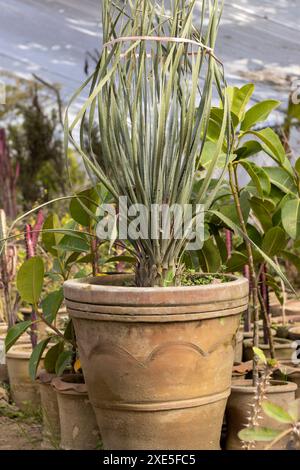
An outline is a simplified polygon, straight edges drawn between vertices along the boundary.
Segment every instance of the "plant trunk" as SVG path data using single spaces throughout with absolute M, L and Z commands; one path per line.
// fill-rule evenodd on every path
M 247 250 L 248 255 L 249 267 L 249 271 L 250 279 L 252 287 L 252 298 L 254 313 L 253 343 L 254 347 L 259 347 L 259 308 L 258 289 L 255 268 L 254 264 L 252 248 L 251 244 L 246 237 L 248 237 L 246 225 L 240 204 L 238 179 L 236 170 L 231 163 L 229 169 L 230 184 L 232 191 L 242 231 L 245 236 L 245 242 Z M 256 355 L 254 355 L 253 362 L 253 384 L 257 385 L 259 376 L 258 365 L 258 359 Z

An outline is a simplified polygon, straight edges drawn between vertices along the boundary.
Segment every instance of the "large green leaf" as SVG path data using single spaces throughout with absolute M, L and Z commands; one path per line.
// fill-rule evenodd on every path
M 300 199 L 294 199 L 286 202 L 282 209 L 282 223 L 285 230 L 290 237 L 294 240 L 299 239 L 300 233 Z
M 90 226 L 95 219 L 95 215 L 97 208 L 99 204 L 99 198 L 97 188 L 94 187 L 87 190 L 81 192 L 77 194 L 77 198 L 71 200 L 70 207 L 70 213 L 72 217 L 75 221 L 81 225 L 86 227 Z
M 234 272 L 241 271 L 242 268 L 249 263 L 248 258 L 245 254 L 234 251 L 229 259 L 226 264 L 226 271 L 234 273 Z
M 57 362 L 56 360 L 55 371 L 56 375 L 61 376 L 65 371 L 71 364 L 71 361 L 73 356 L 73 352 L 70 350 L 68 351 L 63 351 L 58 357 Z
M 43 258 L 36 256 L 25 261 L 20 268 L 17 275 L 17 288 L 19 293 L 22 300 L 29 303 L 33 305 L 37 305 L 39 301 L 43 286 L 44 276 L 44 267 Z
M 250 205 L 253 212 L 259 221 L 264 231 L 268 231 L 272 227 L 273 223 L 272 222 L 272 218 L 270 212 L 267 208 L 266 205 L 262 199 L 256 198 L 253 197 L 250 202 Z
M 58 248 L 64 251 L 73 252 L 86 252 L 90 251 L 90 246 L 88 242 L 85 238 L 76 236 L 69 235 L 65 235 L 60 242 L 58 246 Z
M 30 378 L 34 381 L 36 378 L 37 370 L 43 354 L 51 338 L 52 337 L 48 337 L 37 344 L 32 353 L 29 362 L 29 374 Z
M 243 142 L 242 146 L 237 149 L 236 154 L 238 158 L 247 158 L 257 154 L 261 152 L 262 148 L 261 144 L 258 141 L 254 140 L 248 140 L 250 141 Z
M 45 247 L 48 252 L 55 256 L 57 256 L 57 250 L 58 249 L 54 248 L 59 242 L 63 236 L 61 233 L 51 232 L 46 232 L 43 230 L 50 230 L 59 229 L 60 227 L 60 223 L 59 219 L 57 215 L 53 213 L 48 216 L 45 221 L 43 225 L 42 240 Z
M 270 128 L 266 128 L 260 131 L 247 131 L 244 135 L 248 134 L 256 136 L 261 142 L 263 150 L 273 158 L 273 159 L 282 164 L 285 162 L 286 155 L 285 150 L 282 144 L 278 135 Z
M 267 231 L 263 239 L 262 245 L 262 249 L 268 256 L 272 257 L 277 255 L 286 247 L 287 243 L 287 241 L 285 233 L 283 229 L 279 227 L 272 227 L 271 229 Z
M 235 224 L 229 219 L 220 212 L 213 210 L 207 211 L 216 216 L 222 221 L 231 229 L 236 233 L 242 237 L 252 245 L 262 257 L 273 269 L 280 277 L 284 281 L 286 285 L 290 287 L 295 294 L 295 290 L 278 265 L 267 255 L 251 240 L 247 234 L 243 232 L 239 226 Z
M 47 352 L 44 359 L 44 366 L 47 372 L 51 373 L 55 373 L 55 368 L 58 358 L 63 351 L 64 349 L 64 345 L 62 341 L 60 341 L 50 348 Z
M 290 415 L 288 412 L 287 412 L 281 407 L 269 401 L 265 401 L 262 403 L 262 407 L 265 414 L 269 417 L 277 421 L 278 422 L 288 424 L 293 424 L 294 420 Z
M 250 200 L 249 193 L 246 191 L 242 191 L 240 195 L 240 203 L 243 215 L 244 221 L 247 222 L 249 217 L 250 211 L 250 203 L 249 198 Z M 230 203 L 231 204 L 222 204 L 219 210 L 226 216 L 237 224 L 239 223 L 238 213 L 234 204 Z
M 43 315 L 48 322 L 51 323 L 55 320 L 58 311 L 63 301 L 64 297 L 62 288 L 59 289 L 48 294 L 43 300 L 41 304 L 42 307 Z
M 5 340 L 5 346 L 6 352 L 8 352 L 10 348 L 14 345 L 22 334 L 26 332 L 26 330 L 30 327 L 32 323 L 30 319 L 26 321 L 22 322 L 16 324 L 8 330 Z
M 267 360 L 265 355 L 263 351 L 259 348 L 255 347 L 253 347 L 253 351 L 254 353 L 259 359 L 263 364 L 267 364 Z
M 211 238 L 205 242 L 203 246 L 202 250 L 200 250 L 198 254 L 199 258 L 199 262 L 203 272 L 210 273 L 214 273 L 219 271 L 222 262 L 220 254 L 217 247 L 214 242 L 212 238 Z
M 277 167 L 264 167 L 264 170 L 267 174 L 272 184 L 283 192 L 287 194 L 297 194 L 297 189 L 294 180 L 291 176 L 285 169 Z
M 239 162 L 247 172 L 252 180 L 258 191 L 261 197 L 264 197 L 265 195 L 269 195 L 269 194 L 271 190 L 271 184 L 268 175 L 263 169 L 252 162 L 247 160 L 239 160 Z
M 246 113 L 243 121 L 241 125 L 241 130 L 246 131 L 253 127 L 257 123 L 264 121 L 269 117 L 270 113 L 280 105 L 280 102 L 275 100 L 267 100 L 258 103 L 249 109 Z
M 241 441 L 248 442 L 271 442 L 278 437 L 281 433 L 281 431 L 276 430 L 264 427 L 257 427 L 253 428 L 246 428 L 239 432 L 238 436 Z
M 247 84 L 240 88 L 234 87 L 228 87 L 228 89 L 230 100 L 230 106 L 231 112 L 237 116 L 241 122 L 244 118 L 246 108 L 253 94 L 255 88 L 254 84 Z

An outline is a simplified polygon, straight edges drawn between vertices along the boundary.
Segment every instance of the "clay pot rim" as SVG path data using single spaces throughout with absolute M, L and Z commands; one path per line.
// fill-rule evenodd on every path
M 293 341 L 289 339 L 281 338 L 274 338 L 274 345 L 275 349 L 279 350 L 282 349 L 286 349 L 289 345 L 291 350 L 295 348 L 292 348 Z M 253 345 L 253 340 L 249 338 L 245 339 L 244 340 L 244 346 L 247 347 L 252 347 Z M 264 344 L 260 343 L 259 346 L 260 349 L 264 350 L 264 349 L 268 350 L 269 348 L 269 344 Z
M 298 387 L 296 383 L 286 381 L 272 380 L 270 385 L 267 389 L 268 394 L 278 393 L 283 393 L 287 392 L 296 391 Z M 252 379 L 245 379 L 238 382 L 238 381 L 231 385 L 231 390 L 234 392 L 238 392 L 242 394 L 252 394 L 256 391 L 256 387 L 252 386 Z
M 134 277 L 132 274 L 117 274 L 116 274 L 68 280 L 64 284 L 67 288 L 71 288 L 75 290 L 84 289 L 98 291 L 107 290 L 108 287 L 113 288 L 116 292 L 141 293 L 159 293 L 164 292 L 171 293 L 180 291 L 185 292 L 201 290 L 212 290 L 225 288 L 239 286 L 243 286 L 248 283 L 248 280 L 242 276 L 236 276 L 229 274 L 223 274 L 231 281 L 227 282 L 223 282 L 219 284 L 197 285 L 193 286 L 163 287 L 142 287 L 128 286 L 114 285 L 113 282 L 121 279 L 130 280 Z M 208 274 L 198 273 L 204 276 L 209 275 L 217 275 L 217 273 L 206 273 Z M 112 281 L 112 283 L 107 283 L 108 279 Z
M 210 310 L 217 311 L 224 309 L 228 311 L 233 308 L 245 310 L 248 304 L 249 283 L 246 278 L 233 276 L 228 276 L 233 281 L 224 283 L 196 286 L 170 287 L 133 287 L 121 286 L 119 282 L 131 280 L 133 275 L 126 275 L 118 274 L 113 275 L 81 279 L 69 280 L 64 283 L 64 293 L 69 314 L 71 309 L 86 311 L 86 304 L 90 309 L 94 305 L 101 306 L 132 307 L 134 312 L 125 311 L 125 314 L 136 313 L 136 307 L 143 308 L 143 314 L 148 315 L 153 313 L 152 308 L 157 307 L 170 308 L 172 314 L 178 313 L 178 309 L 182 307 L 190 307 L 189 313 L 198 313 L 202 311 L 206 311 L 206 306 L 210 305 Z
M 40 383 L 45 384 L 51 384 L 52 380 L 57 377 L 55 373 L 50 373 L 43 369 L 39 373 L 36 380 Z
M 68 382 L 63 380 L 66 378 L 66 377 L 70 379 L 71 377 L 77 375 L 75 374 L 66 374 L 60 377 L 56 377 L 52 379 L 51 384 L 55 391 L 62 394 L 73 395 L 87 395 L 88 393 L 86 384 L 84 383 Z
M 26 343 L 22 344 L 17 344 L 13 346 L 12 347 L 6 354 L 6 357 L 10 359 L 10 358 L 15 359 L 21 359 L 28 360 L 30 357 L 33 351 L 31 343 Z M 42 358 L 44 358 L 47 351 L 47 349 L 43 352 Z
M 291 333 L 295 335 L 299 335 L 300 337 L 300 326 L 293 326 L 289 328 L 289 333 Z
M 283 366 L 285 366 L 289 369 L 283 372 L 284 371 L 280 371 L 285 375 L 285 374 L 290 377 L 291 376 L 300 374 L 300 360 L 298 364 L 294 364 L 293 361 L 289 360 L 279 360 L 280 365 Z

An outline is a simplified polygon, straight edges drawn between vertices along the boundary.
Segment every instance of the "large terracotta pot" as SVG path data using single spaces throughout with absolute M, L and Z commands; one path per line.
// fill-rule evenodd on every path
M 60 432 L 61 434 L 60 447 L 65 450 L 94 450 L 99 446 L 100 440 L 99 430 L 94 412 L 89 400 L 86 386 L 81 375 L 68 374 L 64 376 L 52 379 L 52 385 L 57 395 L 60 423 Z
M 228 428 L 227 433 L 226 450 L 242 450 L 242 443 L 238 436 L 238 432 L 244 428 L 248 421 L 249 412 L 252 410 L 251 405 L 253 402 L 255 391 L 251 380 L 242 380 L 232 384 L 232 389 L 230 397 L 228 401 L 226 412 L 226 420 Z M 297 388 L 296 384 L 289 382 L 273 381 L 267 390 L 266 398 L 286 410 L 289 403 L 295 400 L 295 392 Z M 279 423 L 268 417 L 262 413 L 263 418 L 260 422 L 260 426 L 275 429 L 284 429 L 287 425 Z M 283 440 L 273 447 L 274 450 L 282 450 L 286 448 L 287 440 Z M 263 450 L 268 443 L 262 442 L 257 442 L 255 446 L 255 450 Z
M 169 288 L 139 288 L 122 286 L 130 283 L 131 277 L 116 275 L 84 280 L 67 281 L 64 286 L 67 309 L 74 322 L 81 361 L 91 401 L 95 410 L 105 449 L 218 449 L 224 412 L 230 390 L 234 351 L 241 313 L 247 309 L 248 299 L 248 280 L 229 277 L 230 282 L 202 286 Z
M 32 351 L 31 345 L 22 344 L 22 345 L 13 346 L 6 355 L 6 357 L 10 387 L 12 398 L 13 400 L 20 409 L 28 411 L 35 411 L 41 405 L 38 383 L 32 381 L 29 375 L 29 361 Z M 41 360 L 39 368 L 42 368 L 43 364 L 43 360 Z
M 60 423 L 58 406 L 57 395 L 54 389 L 51 384 L 52 380 L 57 377 L 55 374 L 51 374 L 42 369 L 39 375 L 38 379 L 41 402 L 43 421 L 43 440 L 41 446 L 45 449 L 58 449 L 60 444 Z

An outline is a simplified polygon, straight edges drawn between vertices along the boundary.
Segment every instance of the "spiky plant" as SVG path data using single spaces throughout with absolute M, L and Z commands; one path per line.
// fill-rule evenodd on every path
M 153 0 L 131 0 L 117 1 L 103 0 L 102 5 L 103 27 L 103 48 L 95 71 L 72 97 L 69 108 L 85 88 L 89 87 L 89 97 L 70 124 L 66 114 L 66 141 L 70 141 L 80 153 L 91 179 L 103 183 L 117 201 L 120 196 L 126 196 L 128 205 L 143 204 L 146 208 L 148 229 L 146 236 L 131 241 L 137 258 L 136 273 L 136 283 L 140 286 L 162 286 L 170 278 L 175 283 L 181 268 L 181 258 L 186 248 L 196 214 L 193 214 L 192 223 L 182 239 L 177 239 L 174 224 L 171 228 L 171 237 L 165 240 L 161 234 L 156 240 L 151 238 L 152 216 L 151 205 L 176 204 L 182 207 L 190 202 L 197 170 L 201 168 L 201 155 L 206 137 L 213 99 L 222 103 L 222 110 L 218 117 L 222 124 L 218 143 L 209 167 L 198 185 L 197 203 L 204 205 L 204 209 L 208 209 L 221 184 L 226 168 L 226 162 L 218 184 L 211 190 L 211 183 L 216 163 L 230 132 L 230 121 L 222 65 L 214 53 L 222 6 L 219 1 L 172 0 L 170 9 L 166 8 L 164 1 L 158 3 Z M 97 157 L 92 137 L 96 125 L 101 143 L 101 162 Z M 193 18 L 196 13 L 201 22 L 198 28 L 194 25 Z M 74 131 L 80 125 L 80 133 Z

